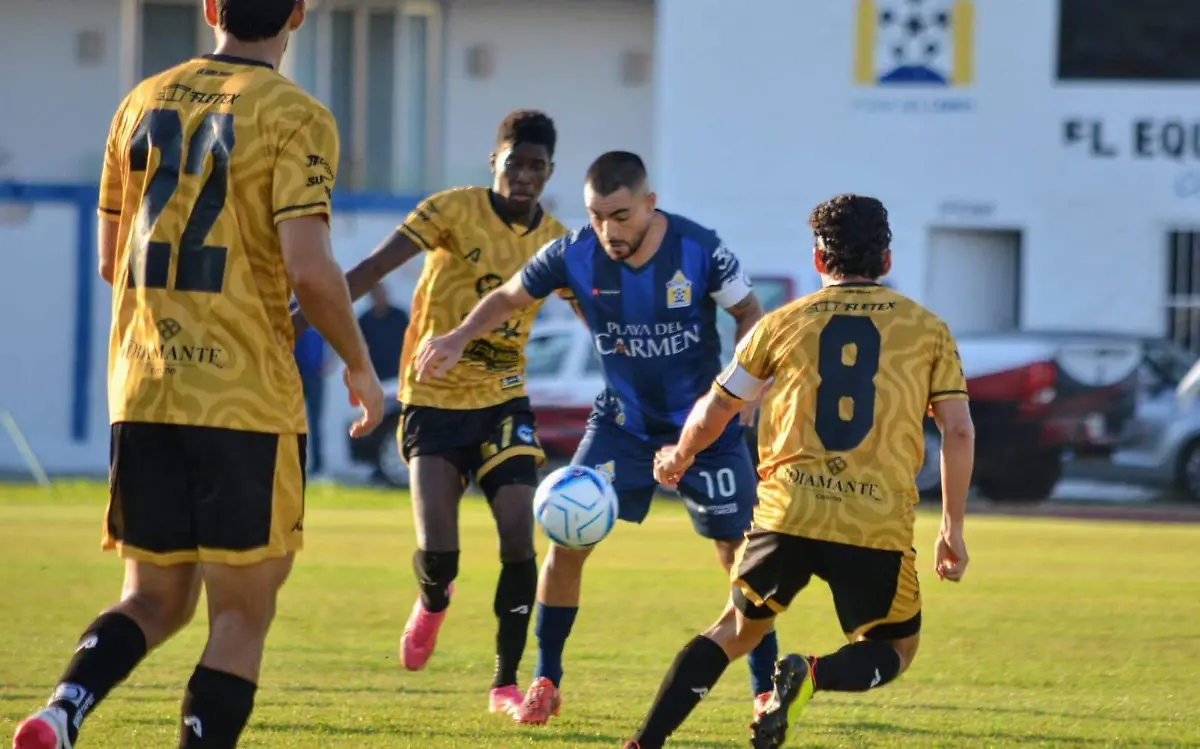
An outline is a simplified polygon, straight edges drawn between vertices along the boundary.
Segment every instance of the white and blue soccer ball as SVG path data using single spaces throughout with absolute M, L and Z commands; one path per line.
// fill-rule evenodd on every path
M 537 488 L 534 499 L 535 518 L 547 537 L 554 543 L 567 548 L 588 548 L 600 542 L 612 531 L 619 514 L 618 498 L 609 480 L 599 471 L 583 466 L 572 465 L 557 469 L 549 474 Z

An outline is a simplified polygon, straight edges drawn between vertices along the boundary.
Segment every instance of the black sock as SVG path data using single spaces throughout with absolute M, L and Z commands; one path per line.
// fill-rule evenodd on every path
M 494 603 L 494 611 L 498 621 L 496 644 L 496 663 L 493 688 L 517 684 L 517 670 L 526 645 L 531 614 L 536 596 L 538 570 L 535 558 L 523 562 L 503 563 L 497 585 Z
M 431 613 L 438 613 L 448 608 L 450 602 L 449 593 L 449 586 L 457 576 L 459 556 L 459 551 L 443 552 L 432 552 L 418 549 L 414 554 L 413 563 L 414 569 L 420 588 L 420 595 L 423 607 Z
M 93 622 L 80 639 L 73 658 L 64 672 L 49 702 L 51 706 L 59 707 L 67 712 L 70 742 L 74 745 L 80 727 L 89 710 L 102 701 L 115 686 L 126 678 L 147 652 L 146 638 L 139 625 L 132 619 L 122 613 L 110 612 L 101 615 Z
M 191 678 L 182 704 L 179 749 L 233 749 L 252 712 L 257 685 L 235 675 L 198 665 Z
M 665 677 L 654 703 L 642 726 L 634 737 L 643 749 L 660 749 L 667 739 L 686 719 L 689 714 L 716 683 L 730 662 L 724 650 L 713 641 L 703 636 L 698 636 L 681 650 Z
M 835 653 L 817 658 L 812 661 L 815 690 L 824 691 L 861 692 L 887 684 L 899 675 L 901 663 L 899 655 L 891 644 L 880 641 L 864 640 L 843 647 Z

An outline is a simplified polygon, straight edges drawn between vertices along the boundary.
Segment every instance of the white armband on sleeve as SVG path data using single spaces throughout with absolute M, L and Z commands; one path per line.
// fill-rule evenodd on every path
M 729 309 L 741 302 L 751 293 L 752 287 L 745 274 L 739 271 L 735 276 L 727 281 L 718 289 L 710 294 L 714 301 L 722 308 Z
M 759 397 L 767 383 L 765 380 L 758 379 L 748 372 L 735 359 L 716 377 L 716 382 L 721 388 L 734 397 L 746 401 L 752 401 Z

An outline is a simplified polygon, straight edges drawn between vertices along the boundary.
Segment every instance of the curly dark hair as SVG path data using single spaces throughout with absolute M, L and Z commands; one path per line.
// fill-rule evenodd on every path
M 262 41 L 276 37 L 283 31 L 296 5 L 296 0 L 216 0 L 215 5 L 218 27 L 242 42 Z
M 809 224 L 813 231 L 828 274 L 832 277 L 860 276 L 876 280 L 886 273 L 884 257 L 892 238 L 886 209 L 878 199 L 845 193 L 823 202 L 814 208 L 809 217 Z
M 544 112 L 539 110 L 522 109 L 512 111 L 503 119 L 498 128 L 496 138 L 496 147 L 510 144 L 527 143 L 544 146 L 552 158 L 555 151 L 557 136 L 554 121 Z

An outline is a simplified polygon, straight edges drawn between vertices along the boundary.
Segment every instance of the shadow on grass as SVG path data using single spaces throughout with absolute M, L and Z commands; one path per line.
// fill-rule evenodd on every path
M 1017 715 L 1035 717 L 1056 718 L 1085 721 L 1095 720 L 1098 716 L 1093 713 L 1084 714 L 1068 712 L 1043 710 L 1030 708 L 984 707 L 944 704 L 907 704 L 895 706 L 899 710 L 923 710 L 947 712 L 968 712 L 1001 715 Z M 1140 716 L 1119 716 L 1105 713 L 1103 720 L 1108 722 L 1145 724 L 1150 723 L 1173 723 L 1168 718 L 1150 719 Z
M 832 733 L 856 731 L 866 733 L 886 734 L 900 740 L 907 738 L 932 737 L 943 740 L 952 739 L 987 742 L 994 746 L 1019 746 L 1026 745 L 1049 746 L 1112 746 L 1110 739 L 1095 739 L 1035 732 L 1019 734 L 1000 731 L 988 731 L 974 732 L 957 730 L 916 728 L 872 721 L 839 723 L 826 729 Z M 1143 738 L 1138 740 L 1137 747 L 1161 747 L 1175 749 L 1186 747 L 1183 743 L 1165 740 L 1148 740 Z M 798 736 L 789 736 L 791 746 L 796 739 L 804 740 Z

